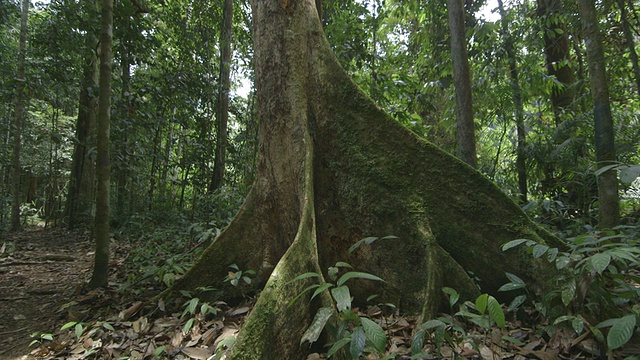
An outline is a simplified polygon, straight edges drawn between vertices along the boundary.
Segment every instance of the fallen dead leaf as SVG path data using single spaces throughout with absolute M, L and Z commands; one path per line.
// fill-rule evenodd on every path
M 233 327 L 225 326 L 222 330 L 220 336 L 215 340 L 214 344 L 214 348 L 217 348 L 218 344 L 223 340 L 228 338 L 233 337 L 238 333 L 238 329 Z
M 139 302 L 136 302 L 131 306 L 127 309 L 124 310 L 120 312 L 118 316 L 120 320 L 127 320 L 132 316 L 141 308 L 143 303 L 142 301 L 137 301 Z
M 251 308 L 249 307 L 242 307 L 240 308 L 234 309 L 234 310 L 228 313 L 228 315 L 232 317 L 237 316 L 243 315 L 249 312 Z
M 187 347 L 182 349 L 182 352 L 191 358 L 201 360 L 205 360 L 209 358 L 213 353 L 209 349 L 205 348 Z

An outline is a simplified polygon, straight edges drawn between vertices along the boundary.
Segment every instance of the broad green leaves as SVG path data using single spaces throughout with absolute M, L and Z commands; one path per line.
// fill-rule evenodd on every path
M 608 348 L 612 350 L 620 347 L 627 343 L 630 339 L 635 329 L 636 325 L 636 315 L 628 315 L 621 318 L 615 320 L 609 331 L 607 335 L 607 344 Z

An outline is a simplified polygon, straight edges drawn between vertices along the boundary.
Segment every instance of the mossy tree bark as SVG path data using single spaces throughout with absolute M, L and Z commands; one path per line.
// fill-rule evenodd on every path
M 256 81 L 260 121 L 260 151 L 257 180 L 237 216 L 185 276 L 176 283 L 174 289 L 194 289 L 200 286 L 216 286 L 223 297 L 230 298 L 236 289 L 222 283 L 229 264 L 236 263 L 240 268 L 257 270 L 255 285 L 263 290 L 229 357 L 233 359 L 304 359 L 309 347 L 298 342 L 319 306 L 327 305 L 326 297 L 310 302 L 303 298 L 289 307 L 287 303 L 309 284 L 302 281 L 290 283 L 295 276 L 308 271 L 320 272 L 339 261 L 347 261 L 360 271 L 376 274 L 386 280 L 385 285 L 352 282 L 350 289 L 356 300 L 380 292 L 404 311 L 428 318 L 436 314 L 443 286 L 451 286 L 469 297 L 477 294 L 478 290 L 466 271 L 473 271 L 481 280 L 482 291 L 493 292 L 506 281 L 504 270 L 524 277 L 532 287 L 544 287 L 547 276 L 553 270 L 544 263 L 532 261 L 528 255 L 502 252 L 499 245 L 513 239 L 524 237 L 556 244 L 556 239 L 531 223 L 515 203 L 476 170 L 404 129 L 378 108 L 349 78 L 332 54 L 317 17 L 314 0 L 253 0 Z M 381 241 L 348 254 L 349 247 L 363 236 L 396 235 L 399 239 Z

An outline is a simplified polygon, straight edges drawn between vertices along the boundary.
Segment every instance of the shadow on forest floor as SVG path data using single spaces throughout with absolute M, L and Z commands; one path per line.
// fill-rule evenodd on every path
M 55 328 L 61 322 L 66 320 L 70 314 L 60 309 L 75 298 L 79 288 L 90 277 L 93 259 L 92 246 L 86 234 L 69 232 L 58 229 L 47 229 L 40 227 L 32 227 L 23 232 L 6 234 L 0 245 L 0 360 L 29 353 L 28 344 L 33 340 L 29 334 Z

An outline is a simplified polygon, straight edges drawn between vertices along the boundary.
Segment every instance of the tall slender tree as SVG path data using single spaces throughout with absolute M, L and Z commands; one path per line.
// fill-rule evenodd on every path
M 477 168 L 477 162 L 474 119 L 472 104 L 471 77 L 467 51 L 464 9 L 464 4 L 462 0 L 447 0 L 447 9 L 449 21 L 455 92 L 456 104 L 456 138 L 458 151 L 457 152 L 458 157 L 474 168 Z
M 74 148 L 67 201 L 65 212 L 68 227 L 72 229 L 79 225 L 89 225 L 91 209 L 95 200 L 95 158 L 92 150 L 95 146 L 96 119 L 98 104 L 97 88 L 98 82 L 98 60 L 95 49 L 97 45 L 96 28 L 90 25 L 93 17 L 97 10 L 95 0 L 83 0 L 85 12 L 85 42 L 83 70 L 80 91 Z
M 26 80 L 25 75 L 26 49 L 28 19 L 30 0 L 23 0 L 22 5 L 19 46 L 18 65 L 15 81 L 16 81 L 15 94 L 15 107 L 13 129 L 12 179 L 11 231 L 19 231 L 21 227 L 20 215 L 21 195 L 21 158 L 20 160 L 21 145 L 22 129 L 25 118 L 25 100 Z
M 93 275 L 89 284 L 91 288 L 108 286 L 108 274 L 110 227 L 110 158 L 109 154 L 111 89 L 113 24 L 113 0 L 102 0 L 102 11 L 100 45 L 100 56 L 99 103 L 97 125 L 97 184 L 95 230 L 96 246 Z
M 593 0 L 577 0 L 582 21 L 582 26 L 587 52 L 587 59 L 593 103 L 593 110 L 595 134 L 595 143 L 596 157 L 599 168 L 602 169 L 610 165 L 614 165 L 616 160 L 615 149 L 615 136 L 610 103 L 604 51 L 602 36 L 598 27 L 598 14 Z M 599 205 L 599 226 L 604 227 L 612 227 L 619 224 L 619 202 L 617 172 L 614 168 L 603 171 L 599 171 L 597 176 Z
M 213 177 L 211 187 L 212 191 L 223 185 L 226 162 L 227 132 L 229 107 L 230 76 L 231 60 L 231 49 L 233 25 L 233 0 L 224 0 L 224 5 L 222 21 L 222 28 L 220 40 L 220 71 L 217 109 L 216 150 L 214 161 Z
M 501 19 L 501 28 L 504 41 L 504 47 L 508 58 L 511 89 L 516 123 L 517 139 L 517 147 L 516 168 L 518 179 L 519 198 L 522 203 L 526 203 L 528 194 L 527 181 L 527 175 L 525 158 L 526 136 L 526 131 L 524 123 L 524 108 L 522 98 L 522 92 L 519 84 L 517 62 L 513 44 L 513 39 L 509 31 L 507 15 L 502 0 L 498 0 L 498 7 Z

